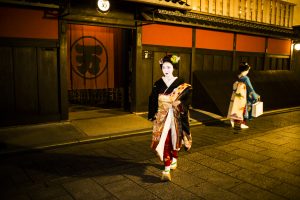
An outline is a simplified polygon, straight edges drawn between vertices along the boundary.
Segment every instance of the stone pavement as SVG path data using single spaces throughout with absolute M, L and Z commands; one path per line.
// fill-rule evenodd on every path
M 118 109 L 106 109 L 81 106 L 82 107 L 77 106 L 76 111 L 72 110 L 69 114 L 69 120 L 60 122 L 39 124 L 25 125 L 0 128 L 0 155 L 3 154 L 34 150 L 35 149 L 42 149 L 54 147 L 87 142 L 97 140 L 102 140 L 124 136 L 128 134 L 134 134 L 149 131 L 151 127 L 151 122 L 138 115 L 129 113 Z
M 73 106 L 69 115 L 69 120 L 60 122 L 39 124 L 4 127 L 0 128 L 0 155 L 4 154 L 45 149 L 61 146 L 98 141 L 123 137 L 150 133 L 152 130 L 152 122 L 147 120 L 146 114 L 135 114 L 123 111 L 119 109 L 106 109 L 93 107 L 79 106 Z M 191 110 L 191 116 L 196 118 L 191 121 L 192 126 L 201 124 L 205 122 L 223 118 L 214 114 L 198 110 Z
M 106 199 L 203 199 L 211 200 L 251 199 L 300 199 L 300 110 L 265 115 L 249 122 L 250 128 L 246 130 L 232 129 L 226 121 L 216 121 L 192 128 L 193 140 L 193 146 L 191 152 L 181 151 L 179 155 L 178 168 L 172 172 L 172 182 L 161 182 L 160 178 L 163 167 L 161 162 L 154 155 L 149 148 L 151 137 L 150 133 L 108 140 L 97 141 L 90 143 L 64 146 L 59 148 L 47 149 L 41 149 L 40 151 L 14 154 L 2 154 L 0 161 L 0 199 L 62 200 L 75 199 L 89 200 Z

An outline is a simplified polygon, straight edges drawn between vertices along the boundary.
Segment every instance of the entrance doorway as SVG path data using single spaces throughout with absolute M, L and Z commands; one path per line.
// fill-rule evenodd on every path
M 130 90 L 132 51 L 132 30 L 130 29 L 106 27 L 74 24 L 68 24 L 67 33 L 67 54 L 68 64 L 67 68 L 68 92 L 68 98 L 71 110 L 78 109 L 89 110 L 93 108 L 110 109 L 119 109 L 125 111 L 130 111 Z

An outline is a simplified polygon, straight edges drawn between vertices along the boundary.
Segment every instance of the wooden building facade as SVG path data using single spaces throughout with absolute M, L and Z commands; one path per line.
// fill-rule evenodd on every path
M 54 0 L 42 1 L 30 0 L 26 1 L 0 1 L 1 28 L 0 35 L 0 87 L 1 91 L 0 106 L 0 126 L 67 120 L 69 104 L 81 104 L 94 106 L 119 107 L 130 112 L 147 112 L 148 98 L 154 81 L 162 75 L 157 61 L 167 53 L 177 53 L 181 58 L 179 68 L 175 73 L 193 85 L 193 107 L 217 113 L 224 114 L 237 67 L 240 61 L 249 62 L 253 67 L 253 78 L 258 91 L 265 99 L 271 109 L 298 105 L 300 97 L 295 94 L 288 94 L 286 87 L 299 87 L 299 76 L 294 75 L 300 71 L 300 55 L 291 48 L 300 37 L 297 28 L 278 26 L 213 15 L 205 13 L 193 13 L 188 11 L 188 5 L 182 7 L 171 2 L 164 2 L 163 6 L 135 1 L 110 0 L 111 7 L 108 12 L 101 12 L 96 7 L 96 1 L 67 0 L 63 1 Z M 279 90 L 289 97 L 287 101 L 272 103 L 275 94 L 271 87 L 275 84 Z

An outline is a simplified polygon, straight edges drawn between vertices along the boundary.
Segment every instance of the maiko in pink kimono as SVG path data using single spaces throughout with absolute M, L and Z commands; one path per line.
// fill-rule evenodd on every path
M 260 99 L 260 96 L 255 92 L 253 87 L 248 76 L 247 75 L 249 72 L 250 68 L 251 68 L 249 64 L 245 62 L 241 62 L 239 66 L 239 70 L 240 74 L 238 75 L 238 79 L 233 85 L 233 91 L 228 111 L 228 116 L 227 116 L 230 120 L 232 128 L 233 126 L 234 128 L 237 123 L 241 129 L 249 128 L 249 126 L 245 124 L 247 120 L 251 120 L 252 118 L 251 111 L 252 105 Z

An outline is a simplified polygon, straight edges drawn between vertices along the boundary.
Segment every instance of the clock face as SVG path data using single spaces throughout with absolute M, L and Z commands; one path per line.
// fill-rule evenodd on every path
M 97 4 L 100 11 L 105 12 L 107 12 L 110 8 L 110 4 L 109 0 L 98 0 Z

